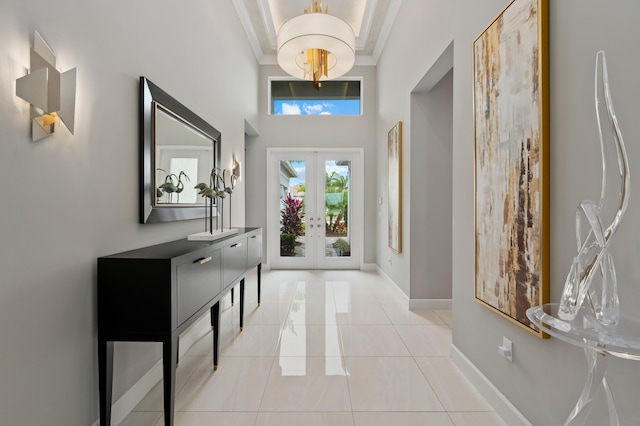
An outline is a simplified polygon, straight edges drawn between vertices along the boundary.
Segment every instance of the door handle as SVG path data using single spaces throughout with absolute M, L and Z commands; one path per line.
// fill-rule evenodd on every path
M 232 248 L 240 247 L 243 244 L 241 243 L 236 243 L 230 246 Z
M 212 258 L 211 256 L 207 256 L 209 257 L 205 257 L 194 261 L 193 262 L 195 265 L 196 263 L 201 265 L 208 262 L 212 260 Z

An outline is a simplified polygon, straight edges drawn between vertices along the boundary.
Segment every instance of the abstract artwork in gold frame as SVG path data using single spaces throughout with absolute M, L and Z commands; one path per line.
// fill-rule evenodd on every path
M 402 182 L 402 122 L 398 122 L 388 133 L 388 166 L 389 174 L 388 217 L 388 241 L 389 247 L 397 253 L 401 253 L 402 249 Z
M 527 308 L 547 303 L 549 298 L 549 157 L 548 55 L 547 0 L 515 0 L 508 4 L 473 42 L 475 161 L 475 299 L 524 328 L 541 337 L 547 337 L 532 325 L 526 316 Z

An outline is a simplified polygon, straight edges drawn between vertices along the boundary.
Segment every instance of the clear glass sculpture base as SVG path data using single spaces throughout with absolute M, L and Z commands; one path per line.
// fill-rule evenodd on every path
M 214 230 L 212 233 L 208 231 L 188 235 L 188 240 L 195 241 L 210 241 L 215 240 L 231 235 L 235 234 L 239 231 L 236 229 L 226 229 L 224 230 Z
M 574 320 L 567 320 L 560 318 L 559 312 L 560 304 L 547 304 L 527 309 L 527 316 L 534 325 L 547 334 L 584 349 L 587 361 L 588 373 L 586 382 L 578 401 L 563 425 L 572 426 L 584 425 L 596 400 L 604 396 L 608 410 L 609 425 L 614 426 L 620 425 L 614 399 L 605 376 L 607 365 L 607 357 L 612 356 L 625 359 L 640 361 L 640 328 L 637 322 L 621 320 L 618 324 L 610 326 L 604 326 L 590 309 L 584 307 L 579 310 Z

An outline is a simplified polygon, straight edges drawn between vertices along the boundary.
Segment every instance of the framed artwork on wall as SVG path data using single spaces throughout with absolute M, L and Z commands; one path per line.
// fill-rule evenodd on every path
M 475 150 L 475 298 L 484 305 L 541 337 L 546 336 L 531 324 L 526 315 L 527 308 L 549 302 L 549 140 L 547 0 L 512 0 L 473 42 L 474 114 Z
M 402 173 L 402 123 L 400 120 L 388 133 L 388 163 L 389 179 L 388 212 L 388 241 L 389 247 L 397 253 L 401 253 L 402 247 L 402 241 L 401 237 L 402 229 L 402 181 L 401 177 Z

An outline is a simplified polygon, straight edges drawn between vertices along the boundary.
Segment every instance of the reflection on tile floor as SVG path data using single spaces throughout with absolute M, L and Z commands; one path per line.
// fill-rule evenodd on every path
M 211 332 L 196 342 L 180 360 L 177 372 L 175 426 L 223 425 L 252 426 L 383 426 L 387 425 L 420 426 L 505 425 L 500 418 L 449 359 L 452 329 L 451 311 L 409 311 L 386 281 L 373 272 L 351 271 L 268 271 L 263 273 L 261 307 L 257 306 L 256 277 L 254 272 L 246 277 L 245 326 L 241 333 L 238 325 L 239 305 L 231 306 L 227 295 L 222 305 L 221 346 L 219 369 L 214 372 L 212 368 Z M 161 382 L 135 408 L 120 425 L 163 426 Z

